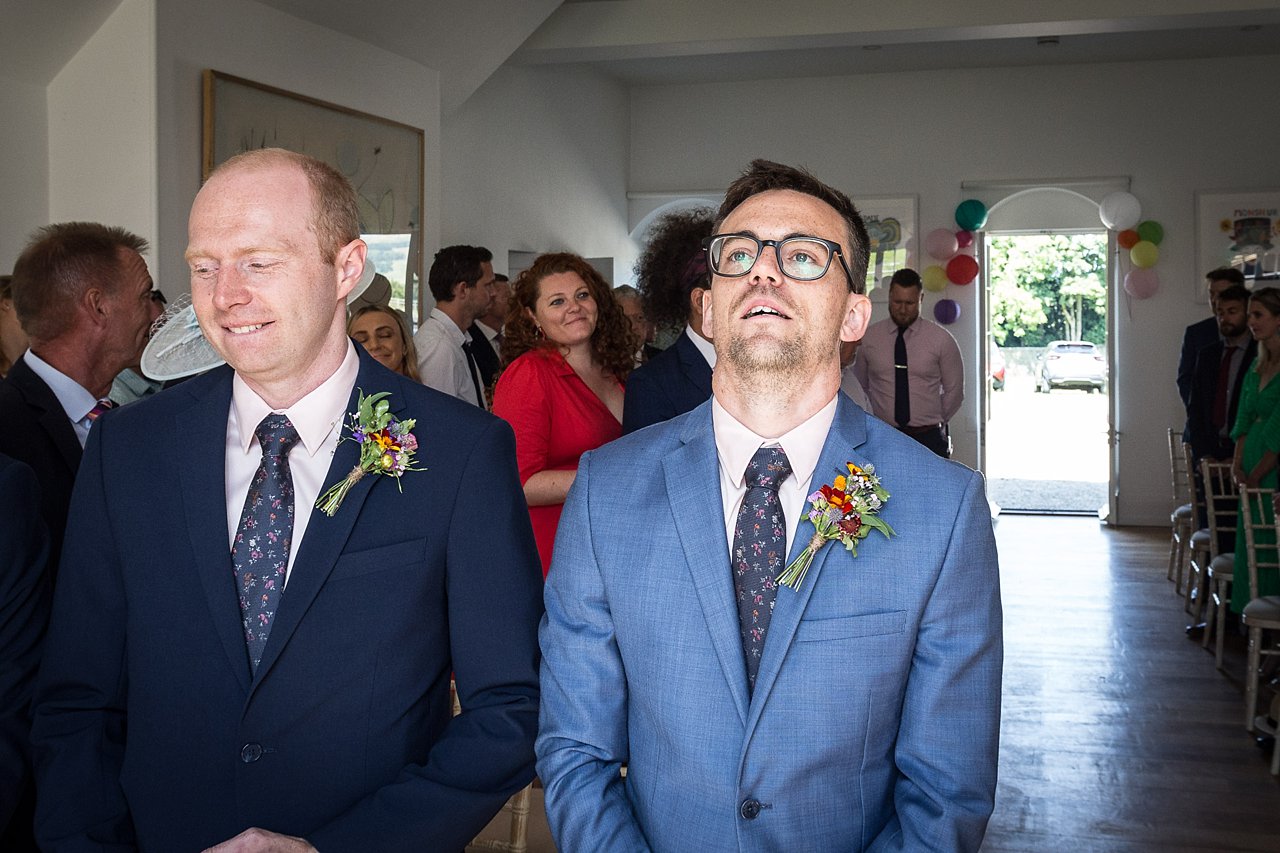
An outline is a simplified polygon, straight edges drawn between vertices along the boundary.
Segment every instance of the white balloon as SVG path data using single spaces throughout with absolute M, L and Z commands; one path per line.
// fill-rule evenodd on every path
M 1099 212 L 1102 223 L 1110 230 L 1121 231 L 1133 228 L 1138 224 L 1141 218 L 1141 205 L 1137 198 L 1130 193 L 1121 191 L 1110 194 L 1103 198 L 1099 205 Z

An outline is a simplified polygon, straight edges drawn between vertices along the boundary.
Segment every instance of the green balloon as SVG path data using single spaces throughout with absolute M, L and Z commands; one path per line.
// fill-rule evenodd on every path
M 986 223 L 988 215 L 987 207 L 978 199 L 968 199 L 958 205 L 955 212 L 955 219 L 958 225 L 962 230 L 973 231 L 982 229 Z
M 1147 220 L 1140 223 L 1136 229 L 1141 240 L 1146 241 L 1158 246 L 1162 242 L 1164 234 L 1163 228 L 1161 224 L 1153 220 Z

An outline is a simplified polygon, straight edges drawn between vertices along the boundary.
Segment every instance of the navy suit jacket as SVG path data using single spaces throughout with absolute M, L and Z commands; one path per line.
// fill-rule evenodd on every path
M 538 699 L 536 642 L 541 574 L 516 467 L 513 434 L 501 419 L 383 369 L 361 349 L 357 390 L 384 391 L 399 418 L 417 418 L 418 466 L 401 479 L 367 475 L 354 486 L 332 518 L 313 510 L 256 675 L 249 669 L 228 543 L 224 486 L 225 442 L 233 372 L 226 366 L 100 418 L 92 430 L 73 499 L 62 570 L 37 688 L 33 734 L 38 782 L 37 835 L 45 851 L 114 850 L 196 851 L 254 826 L 306 838 L 321 851 L 461 850 L 509 796 L 530 781 Z M 359 461 L 355 442 L 339 443 L 325 484 L 345 476 Z M 455 673 L 462 714 L 451 719 L 450 674 Z
M 721 495 L 711 404 L 583 455 L 561 519 L 545 594 L 539 769 L 552 833 L 564 851 L 977 851 L 995 796 L 1002 654 L 999 576 L 991 520 L 981 475 L 937 456 L 841 396 L 810 487 L 830 483 L 846 462 L 873 466 L 891 496 L 880 515 L 898 534 L 889 540 L 873 530 L 853 554 L 830 542 L 815 557 L 799 590 L 779 588 L 753 692 L 748 689 Z M 810 522 L 802 519 L 789 552 L 794 559 L 814 533 Z
M 1202 348 L 1220 339 L 1216 317 L 1210 317 L 1186 327 L 1181 348 L 1176 379 L 1179 394 L 1190 419 L 1190 399 L 1196 363 L 1199 352 Z M 1184 428 L 1182 441 L 1191 442 L 1189 422 Z
M 47 384 L 20 358 L 12 367 L 4 381 L 0 383 L 0 452 L 25 463 L 35 472 L 40 488 L 40 512 L 51 538 L 49 573 L 53 575 L 58 564 L 73 485 L 82 454 L 81 445 L 63 407 Z
M 662 422 L 689 411 L 708 400 L 712 394 L 712 369 L 686 332 L 681 332 L 675 343 L 630 374 L 627 380 L 624 398 L 623 432 L 626 434 L 656 423 Z
M 1221 338 L 1217 339 L 1199 350 L 1193 372 L 1188 409 L 1187 429 L 1194 459 L 1207 457 L 1230 459 L 1235 442 L 1220 439 L 1213 423 L 1213 406 L 1216 398 L 1220 365 L 1224 348 Z M 1237 373 L 1235 382 L 1230 392 L 1227 425 L 1228 433 L 1234 424 L 1246 375 L 1257 354 L 1257 342 L 1250 337 Z
M 38 512 L 38 484 L 33 471 L 26 465 L 0 453 L 0 848 L 10 853 L 36 850 L 32 829 L 34 810 L 34 786 L 31 771 L 30 727 L 30 704 L 49 607 L 46 562 L 48 555 L 48 536 Z

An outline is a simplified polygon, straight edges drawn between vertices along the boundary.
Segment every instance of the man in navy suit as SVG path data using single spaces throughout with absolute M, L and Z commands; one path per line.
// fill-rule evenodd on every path
M 1229 268 L 1220 268 L 1207 272 L 1206 277 L 1211 316 L 1186 327 L 1183 338 L 1177 370 L 1176 382 L 1181 399 L 1187 412 L 1188 419 L 1183 432 L 1183 441 L 1191 442 L 1191 396 L 1196 362 L 1201 349 L 1219 340 L 1218 320 L 1216 314 L 1216 300 L 1218 295 L 1229 286 L 1244 285 L 1244 277 L 1240 270 Z
M 1215 317 L 1217 334 L 1213 341 L 1198 351 L 1188 403 L 1188 429 L 1193 456 L 1197 462 L 1203 458 L 1231 461 L 1235 443 L 1230 436 L 1246 374 L 1257 353 L 1257 342 L 1252 338 L 1247 325 L 1248 290 L 1242 285 L 1232 285 L 1218 292 L 1215 301 Z
M 219 167 L 199 192 L 190 215 L 188 258 L 195 310 L 205 336 L 229 365 L 102 417 L 90 435 L 76 488 L 32 724 L 39 790 L 36 834 L 44 850 L 391 851 L 460 850 L 511 795 L 532 779 L 532 739 L 536 730 L 539 567 L 517 474 L 512 433 L 501 420 L 382 368 L 345 336 L 345 298 L 360 278 L 367 248 L 359 236 L 354 190 L 336 170 L 304 155 L 269 148 L 238 156 Z M 314 508 L 319 494 L 358 468 L 362 446 L 348 428 L 358 395 L 382 393 L 396 419 L 416 419 L 414 463 L 400 477 L 366 472 L 330 515 Z M 451 717 L 450 676 L 455 676 L 462 714 Z
M 999 574 L 982 475 L 937 456 L 840 394 L 839 342 L 861 337 L 871 312 L 863 290 L 869 243 L 861 218 L 847 197 L 800 170 L 758 160 L 728 191 L 707 251 L 712 283 L 702 316 L 718 352 L 711 402 L 583 456 L 561 520 L 545 595 L 541 720 L 537 748 L 551 830 L 561 849 L 572 851 L 977 851 L 992 809 L 996 778 L 1002 652 Z M 810 496 L 824 488 L 864 500 L 855 516 L 839 510 L 839 530 L 856 540 L 856 556 L 839 541 L 817 540 Z M 778 575 L 808 547 L 818 548 L 804 578 L 780 587 Z M 889 495 L 884 501 L 863 481 L 871 465 Z M 892 538 L 868 527 L 875 522 L 892 527 Z
M 624 403 L 623 428 L 624 434 L 664 421 L 695 408 L 711 396 L 715 351 L 703 329 L 701 311 L 702 299 L 709 285 L 702 241 L 710 235 L 714 217 L 709 208 L 669 213 L 655 223 L 644 253 L 636 265 L 637 284 L 642 293 L 646 318 L 656 328 L 685 327 L 675 342 L 631 373 L 628 378 Z

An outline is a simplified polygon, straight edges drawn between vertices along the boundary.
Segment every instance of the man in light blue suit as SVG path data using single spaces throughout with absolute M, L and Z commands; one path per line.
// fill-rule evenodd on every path
M 625 437 L 583 458 L 565 508 L 546 587 L 538 764 L 553 834 L 561 850 L 977 851 L 992 809 L 996 779 L 1002 652 L 998 564 L 981 475 L 936 456 L 840 396 L 839 343 L 861 337 L 871 310 L 863 291 L 868 241 L 860 216 L 847 197 L 800 170 L 758 160 L 729 189 L 707 251 L 713 279 L 703 318 L 718 351 L 712 400 L 684 415 Z M 862 508 L 895 532 L 856 538 L 856 557 L 839 542 L 816 540 L 807 498 L 851 469 L 873 469 L 890 497 Z M 774 580 L 808 546 L 819 546 L 811 566 L 794 588 Z

